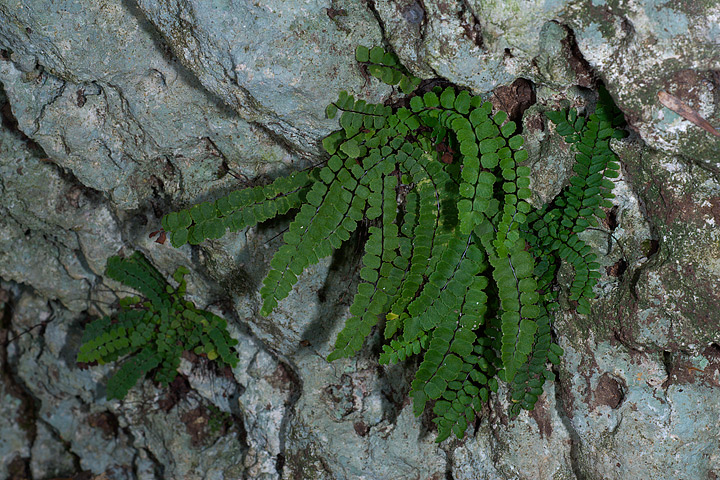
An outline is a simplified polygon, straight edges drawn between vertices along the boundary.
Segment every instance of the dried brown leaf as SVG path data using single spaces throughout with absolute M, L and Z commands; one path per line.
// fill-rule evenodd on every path
M 701 116 L 694 110 L 680 99 L 664 91 L 659 91 L 658 96 L 660 103 L 669 109 L 713 135 L 720 137 L 720 133 Z

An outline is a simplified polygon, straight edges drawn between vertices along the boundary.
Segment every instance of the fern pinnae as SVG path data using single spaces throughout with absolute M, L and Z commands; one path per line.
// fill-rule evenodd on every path
M 389 339 L 393 337 L 402 324 L 404 317 L 393 312 L 398 310 L 398 303 L 408 299 L 416 293 L 422 282 L 422 276 L 418 273 L 419 267 L 416 266 L 414 270 L 412 260 L 414 256 L 415 247 L 418 245 L 417 238 L 413 239 L 413 234 L 417 225 L 418 218 L 419 202 L 418 193 L 414 190 L 409 190 L 405 196 L 405 206 L 400 223 L 400 228 L 398 242 L 398 256 L 393 260 L 393 264 L 400 272 L 397 288 L 394 295 L 390 297 L 390 307 L 385 319 L 384 338 Z M 410 179 L 403 180 L 409 183 Z M 405 311 L 403 306 L 400 311 Z
M 484 387 L 478 388 L 477 385 L 487 385 L 488 377 L 479 370 L 483 370 L 492 375 L 490 364 L 475 354 L 477 337 L 474 331 L 479 327 L 474 320 L 467 322 L 461 317 L 451 314 L 442 317 L 442 323 L 434 330 L 426 353 L 412 384 L 411 395 L 416 416 L 423 411 L 428 400 L 437 400 L 433 410 L 436 415 L 435 423 L 439 424 L 438 441 L 442 441 L 449 433 L 450 429 L 454 430 L 457 436 L 461 437 L 470 421 L 482 408 L 477 396 Z M 464 305 L 468 300 L 468 296 L 464 294 L 460 310 L 465 311 Z
M 358 62 L 365 65 L 370 74 L 387 84 L 392 85 L 399 85 L 402 92 L 407 94 L 412 92 L 420 83 L 421 80 L 409 74 L 405 68 L 401 65 L 396 56 L 392 53 L 386 52 L 381 48 L 376 46 L 370 49 L 360 44 L 356 49 L 355 55 Z
M 154 352 L 151 349 L 147 348 L 142 350 L 136 355 L 125 361 L 118 371 L 108 380 L 107 389 L 107 399 L 121 399 L 125 397 L 130 389 L 145 375 L 160 364 L 161 358 Z
M 448 382 L 448 389 L 432 408 L 436 416 L 433 420 L 438 426 L 438 435 L 436 441 L 444 441 L 452 432 L 461 439 L 467 427 L 482 409 L 482 404 L 488 400 L 490 391 L 497 392 L 497 384 L 494 380 L 495 370 L 491 359 L 486 358 L 487 352 L 493 352 L 477 342 L 482 342 L 487 339 L 478 337 L 473 331 L 478 327 L 474 322 L 464 323 L 456 334 L 451 350 L 462 359 L 463 363 L 455 380 Z
M 265 316 L 274 309 L 278 301 L 286 297 L 304 269 L 332 252 L 331 245 L 335 246 L 348 239 L 351 232 L 346 229 L 341 222 L 352 208 L 353 193 L 346 190 L 338 183 L 333 183 L 328 189 L 323 182 L 315 182 L 308 195 L 315 194 L 314 200 L 317 204 L 310 203 L 303 206 L 284 237 L 289 242 L 282 246 L 271 262 L 271 269 L 263 283 L 261 294 L 265 300 L 261 311 Z
M 442 256 L 440 270 L 433 273 L 418 296 L 408 307 L 410 314 L 404 317 L 402 337 L 383 347 L 382 363 L 392 363 L 404 360 L 410 348 L 415 349 L 415 345 L 423 344 L 434 329 L 438 328 L 440 322 L 445 323 L 442 319 L 453 318 L 462 310 L 470 288 L 477 276 L 485 267 L 484 257 L 481 251 L 467 239 L 464 250 L 460 239 L 454 237 Z M 481 315 L 475 315 L 472 327 L 477 329 L 481 322 Z M 443 301 L 430 302 L 431 299 L 442 295 Z
M 563 260 L 575 270 L 569 297 L 580 313 L 587 313 L 600 270 L 596 255 L 576 234 L 597 223 L 612 196 L 613 181 L 619 167 L 609 145 L 610 138 L 617 138 L 621 115 L 603 91 L 595 113 L 581 117 L 576 111 L 547 113 L 561 135 L 579 151 L 570 184 L 549 205 L 536 209 L 530 205 L 530 169 L 524 164 L 528 157 L 516 124 L 479 97 L 452 87 L 417 91 L 420 80 L 408 73 L 391 52 L 358 46 L 355 58 L 371 75 L 407 94 L 404 106 L 369 104 L 344 92 L 325 110 L 329 119 L 339 115 L 340 129 L 322 140 L 329 157 L 326 165 L 290 186 L 297 189 L 286 195 L 260 190 L 241 195 L 250 220 L 268 218 L 290 205 L 299 211 L 284 236 L 285 243 L 275 255 L 261 291 L 265 316 L 286 296 L 303 270 L 340 246 L 362 219 L 371 223 L 358 290 L 329 360 L 349 356 L 358 351 L 380 318 L 385 314 L 385 339 L 380 363 L 396 363 L 416 354 L 423 357 L 411 389 L 414 413 L 420 415 L 431 399 L 440 442 L 453 433 L 460 438 L 502 378 L 509 384 L 513 414 L 533 407 L 545 381 L 554 377 L 545 364 L 559 361 L 562 350 L 552 342 L 550 320 L 557 305 L 556 272 Z M 245 213 L 233 212 L 239 223 L 228 218 L 232 201 L 220 199 L 214 205 L 192 208 L 169 221 L 179 230 L 203 224 L 187 235 L 192 242 L 218 234 L 216 217 L 240 229 Z M 222 341 L 211 337 L 206 347 L 221 359 L 227 354 Z
M 552 351 L 557 351 L 558 347 L 552 343 L 549 316 L 546 311 L 537 318 L 537 332 L 528 361 L 522 365 L 512 383 L 510 395 L 513 402 L 511 410 L 514 414 L 519 413 L 519 409 L 532 410 L 539 397 L 543 392 L 542 386 L 547 378 L 552 378 L 552 373 L 547 369 L 546 365 Z
M 170 235 L 172 246 L 179 247 L 187 243 L 198 244 L 208 238 L 218 238 L 224 234 L 227 229 L 234 231 L 259 223 L 275 216 L 284 214 L 300 205 L 302 194 L 309 182 L 309 174 L 303 170 L 284 177 L 280 177 L 270 184 L 234 192 L 213 202 L 204 202 L 193 207 L 166 215 L 162 220 L 162 226 Z
M 109 398 L 121 399 L 138 380 L 154 369 L 154 379 L 165 386 L 175 378 L 183 350 L 195 349 L 195 353 L 207 353 L 210 360 L 217 359 L 216 348 L 222 350 L 223 358 L 219 359 L 220 363 L 234 365 L 237 361 L 230 348 L 238 343 L 226 331 L 227 324 L 220 318 L 197 308 L 191 303 L 183 299 L 186 284 L 184 276 L 190 271 L 183 267 L 178 268 L 173 276 L 179 287 L 172 288 L 162 275 L 138 251 L 128 258 L 112 257 L 107 261 L 106 274 L 143 294 L 146 298 L 128 297 L 120 300 L 120 311 L 111 318 L 105 317 L 88 324 L 78 354 L 78 362 L 96 362 L 103 364 L 129 356 L 108 382 L 107 393 Z M 206 334 L 211 331 L 216 340 L 214 345 Z
M 330 247 L 338 248 L 342 241 L 346 241 L 357 226 L 356 222 L 361 216 L 361 211 L 366 201 L 370 208 L 366 214 L 371 219 L 383 213 L 381 189 L 376 187 L 383 184 L 383 176 L 393 170 L 393 161 L 389 155 L 384 158 L 376 151 L 366 158 L 365 169 L 360 169 L 355 177 L 352 173 L 358 165 L 351 156 L 347 156 L 344 167 L 340 167 L 338 162 L 342 157 L 340 153 L 335 156 L 338 160 L 322 169 L 319 174 L 323 182 L 315 182 L 308 193 L 309 205 L 303 206 L 284 237 L 286 244 L 282 246 L 271 262 L 272 269 L 265 278 L 261 293 L 264 299 L 262 313 L 266 315 L 276 306 L 278 301 L 287 296 L 298 275 L 309 265 L 330 254 Z M 313 249 L 317 250 L 310 255 L 306 252 Z M 355 202 L 354 198 L 361 198 L 362 202 Z
M 110 257 L 107 262 L 106 271 L 107 276 L 136 290 L 145 296 L 152 302 L 156 304 L 162 304 L 168 297 L 166 290 L 166 282 L 164 278 L 158 274 L 154 268 L 150 266 L 141 254 L 136 252 L 127 259 L 121 259 L 118 257 Z
M 395 301 L 390 309 L 391 320 L 385 333 L 386 338 L 392 337 L 402 321 L 406 318 L 405 310 L 420 289 L 424 278 L 430 267 L 431 252 L 435 247 L 440 230 L 441 216 L 441 201 L 444 191 L 427 169 L 427 160 L 415 149 L 411 155 L 401 156 L 401 170 L 408 175 L 413 184 L 418 206 L 417 220 L 413 217 L 412 243 L 408 271 L 402 283 L 400 296 Z
M 377 322 L 381 313 L 386 310 L 389 298 L 395 294 L 402 274 L 392 263 L 396 256 L 396 251 L 399 246 L 397 225 L 393 223 L 396 219 L 395 198 L 396 177 L 387 176 L 376 186 L 380 187 L 380 201 L 383 205 L 382 212 L 382 223 L 378 226 L 370 227 L 370 235 L 366 243 L 363 261 L 364 267 L 359 274 L 364 281 L 358 287 L 358 291 L 350 308 L 350 312 L 353 316 L 346 321 L 346 325 L 338 335 L 334 350 L 328 357 L 329 361 L 338 358 L 349 357 L 359 350 L 373 327 Z

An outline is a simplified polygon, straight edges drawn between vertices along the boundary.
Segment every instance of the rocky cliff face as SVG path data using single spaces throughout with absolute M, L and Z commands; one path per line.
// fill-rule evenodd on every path
M 720 7 L 716 2 L 635 0 L 625 1 L 333 1 L 59 0 L 2 0 L 0 8 L 0 419 L 0 478 L 211 479 L 627 479 L 631 478 L 712 479 L 720 477 L 720 292 L 720 139 L 661 104 L 657 92 L 666 91 L 717 127 L 720 123 Z M 392 93 L 364 76 L 352 59 L 355 45 L 388 44 L 417 76 L 444 79 L 486 95 L 496 105 L 522 116 L 538 202 L 553 196 L 566 181 L 572 156 L 540 113 L 564 105 L 592 108 L 597 82 L 603 81 L 625 114 L 633 134 L 614 145 L 624 165 L 605 228 L 584 233 L 601 256 L 605 272 L 589 318 L 567 311 L 556 318 L 555 330 L 565 353 L 556 382 L 548 385 L 535 410 L 510 421 L 500 395 L 462 441 L 448 440 L 437 447 L 430 422 L 413 416 L 406 396 L 414 365 L 379 368 L 371 343 L 360 357 L 330 364 L 324 360 L 345 317 L 357 276 L 357 258 L 347 251 L 306 270 L 290 296 L 268 317 L 259 317 L 259 287 L 283 224 L 254 228 L 194 247 L 173 248 L 150 240 L 162 214 L 318 161 L 320 139 L 337 127 L 323 116 L 324 107 L 342 90 L 378 102 Z M 195 302 L 229 318 L 241 360 L 230 376 L 219 375 L 208 363 L 183 361 L 180 378 L 167 390 L 147 382 L 135 387 L 124 401 L 106 401 L 101 387 L 112 367 L 79 368 L 74 359 L 87 318 L 108 312 L 121 287 L 102 278 L 107 257 L 139 249 L 166 274 L 179 265 L 190 266 L 189 293 Z

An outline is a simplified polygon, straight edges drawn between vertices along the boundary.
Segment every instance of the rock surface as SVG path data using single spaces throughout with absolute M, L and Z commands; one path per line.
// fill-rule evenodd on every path
M 283 2 L 143 0 L 125 1 L 16 0 L 0 2 L 0 418 L 0 426 L 0 478 L 64 478 L 82 473 L 100 479 L 383 479 L 387 478 L 536 479 L 718 478 L 720 443 L 717 437 L 720 381 L 720 200 L 720 140 L 659 102 L 659 90 L 678 98 L 716 127 L 720 124 L 720 6 L 714 2 L 603 1 L 330 1 Z M 173 249 L 150 238 L 164 213 L 318 162 L 319 141 L 337 125 L 324 117 L 324 108 L 341 89 L 375 102 L 392 94 L 365 76 L 352 59 L 356 45 L 389 44 L 409 69 L 423 78 L 441 77 L 484 96 L 522 121 L 533 174 L 534 203 L 547 203 L 566 183 L 574 157 L 542 113 L 564 106 L 593 109 L 597 80 L 603 81 L 626 116 L 632 135 L 613 144 L 624 166 L 605 225 L 582 235 L 600 253 L 603 272 L 590 318 L 564 311 L 553 327 L 566 354 L 534 411 L 509 420 L 506 400 L 499 394 L 462 441 L 450 439 L 436 446 L 430 419 L 413 417 L 407 395 L 415 364 L 379 368 L 376 356 L 380 338 L 372 338 L 356 358 L 328 363 L 325 359 L 346 317 L 358 276 L 358 253 L 342 252 L 306 270 L 292 292 L 269 317 L 259 316 L 259 288 L 285 223 L 263 224 L 192 248 Z M 241 362 L 226 375 L 197 359 L 184 359 L 176 382 L 164 390 L 145 380 L 121 402 L 105 400 L 104 386 L 113 366 L 80 367 L 75 361 L 84 322 L 106 311 L 124 287 L 103 277 L 107 257 L 139 249 L 166 275 L 182 264 L 190 267 L 188 294 L 193 301 L 228 318 Z
M 13 106 L 12 110 L 20 129 L 40 145 L 53 162 L 71 171 L 83 185 L 109 195 L 114 204 L 124 210 L 137 208 L 151 197 L 168 195 L 179 201 L 192 201 L 237 182 L 229 172 L 253 178 L 292 160 L 292 155 L 263 129 L 236 115 L 172 57 L 154 28 L 130 2 L 70 2 L 33 1 L 14 5 L 0 5 L 0 39 L 10 59 L 0 63 L 0 79 Z
M 359 91 L 364 83 L 354 63 L 354 49 L 357 44 L 376 44 L 381 41 L 381 31 L 371 12 L 361 4 L 351 1 L 333 1 L 329 8 L 326 1 L 310 0 L 299 6 L 283 2 L 261 3 L 245 0 L 238 2 L 214 2 L 211 6 L 201 1 L 157 0 L 139 0 L 138 5 L 163 35 L 175 54 L 197 77 L 208 90 L 221 98 L 246 120 L 260 125 L 306 152 L 317 152 L 317 140 L 334 130 L 335 123 L 324 119 L 324 107 L 336 98 L 336 84 L 352 91 Z

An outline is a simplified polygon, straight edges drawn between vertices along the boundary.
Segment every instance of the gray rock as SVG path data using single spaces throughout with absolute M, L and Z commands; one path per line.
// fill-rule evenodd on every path
M 718 330 L 720 319 L 716 310 L 719 300 L 712 286 L 720 280 L 720 255 L 717 248 L 717 226 L 720 221 L 719 202 L 720 184 L 712 173 L 676 157 L 663 155 L 646 148 L 627 147 L 623 159 L 627 169 L 629 181 L 635 191 L 650 231 L 644 229 L 636 238 L 634 247 L 636 258 L 641 260 L 633 272 L 634 279 L 615 301 L 616 306 L 604 308 L 600 316 L 605 316 L 605 323 L 615 329 L 623 340 L 643 350 L 660 351 L 690 351 L 697 354 L 719 339 Z M 634 322 L 627 322 L 626 318 L 635 318 Z
M 556 23 L 551 22 L 567 8 L 567 2 L 524 1 L 482 2 L 452 2 L 444 1 L 419 3 L 408 0 L 397 3 L 382 1 L 376 2 L 376 10 L 385 27 L 389 41 L 402 60 L 423 76 L 439 76 L 482 93 L 490 91 L 499 85 L 510 83 L 519 76 L 565 88 L 573 84 L 577 77 L 568 63 L 567 46 L 560 43 L 566 40 L 567 32 Z
M 146 383 L 140 388 L 133 389 L 119 409 L 122 415 L 121 422 L 131 432 L 135 447 L 150 453 L 153 463 L 162 468 L 162 478 L 208 479 L 219 480 L 227 478 L 243 478 L 243 457 L 246 447 L 241 439 L 236 425 L 227 417 L 216 411 L 211 410 L 201 402 L 197 395 L 191 392 L 170 408 L 159 408 L 152 403 L 158 399 L 158 394 L 165 395 L 153 387 L 148 389 Z
M 42 321 L 47 320 L 45 329 L 35 328 L 15 342 L 18 376 L 37 401 L 37 415 L 69 448 L 78 457 L 81 468 L 97 474 L 106 473 L 111 479 L 131 479 L 130 471 L 136 453 L 130 436 L 119 428 L 115 415 L 97 391 L 109 369 L 105 367 L 81 370 L 74 363 L 81 333 L 76 316 L 60 308 L 52 308 L 42 299 L 31 294 L 24 294 L 18 302 L 13 322 L 17 332 L 26 330 Z
M 43 422 L 36 422 L 37 432 L 32 446 L 30 466 L 33 478 L 52 478 L 72 475 L 76 472 L 75 457 L 68 452 L 66 446 L 57 436 L 54 431 Z
M 4 278 L 31 285 L 48 298 L 57 298 L 73 310 L 80 311 L 87 308 L 89 285 L 86 279 L 88 272 L 83 268 L 74 252 L 59 248 L 45 241 L 42 232 L 33 232 L 9 217 L 0 220 L 0 264 Z
M 478 17 L 466 7 L 467 3 L 440 2 L 426 4 L 428 21 L 425 32 L 423 51 L 427 64 L 440 76 L 458 84 L 470 87 L 477 92 L 487 92 L 499 85 L 512 82 L 515 77 L 508 68 L 502 48 L 497 52 L 493 47 L 488 51 L 482 39 L 482 35 L 476 28 Z
M 718 351 L 709 349 L 699 355 L 648 353 L 628 349 L 614 341 L 597 343 L 591 338 L 581 341 L 577 337 L 570 342 L 563 342 L 565 353 L 560 380 L 564 401 L 563 410 L 576 436 L 571 446 L 578 474 L 588 478 L 618 479 L 644 477 L 671 478 L 710 478 L 717 473 L 720 444 L 712 432 L 717 426 L 717 418 L 711 413 L 716 409 L 718 364 Z M 573 322 L 572 316 L 562 322 Z
M 572 469 L 571 447 L 573 439 L 565 425 L 565 419 L 558 409 L 554 385 L 548 384 L 532 412 L 522 412 L 515 420 L 508 419 L 505 415 L 508 405 L 503 402 L 495 405 L 489 418 L 484 419 L 475 433 L 465 442 L 459 443 L 453 452 L 453 478 L 467 480 L 474 479 L 491 480 L 512 478 L 534 480 L 576 480 L 576 473 Z
M 432 78 L 437 76 L 436 72 L 425 61 L 422 48 L 424 33 L 427 28 L 428 17 L 422 2 L 414 0 L 393 1 L 383 0 L 377 0 L 374 7 L 383 28 L 385 40 L 390 43 L 404 65 L 416 75 L 422 78 Z
M 542 27 L 539 33 L 537 56 L 532 59 L 537 69 L 535 80 L 545 86 L 553 87 L 559 91 L 570 85 L 579 85 L 585 87 L 589 86 L 593 80 L 589 69 L 573 50 L 571 30 L 555 21 L 547 21 Z
M 32 402 L 22 390 L 22 386 L 12 374 L 12 368 L 7 352 L 11 347 L 14 334 L 4 327 L 10 323 L 12 313 L 11 309 L 13 304 L 12 296 L 17 293 L 17 287 L 7 282 L 1 282 L 0 287 L 0 322 L 3 326 L 2 343 L 0 347 L 0 416 L 3 420 L 0 424 L 0 477 L 8 479 L 11 470 L 19 463 L 24 463 L 31 458 L 31 451 L 35 429 L 32 412 L 34 406 Z M 4 343 L 10 341 L 9 345 Z
M 239 118 L 216 98 L 204 91 L 191 74 L 167 54 L 154 29 L 130 3 L 88 2 L 83 3 L 27 2 L 20 8 L 0 5 L 0 47 L 12 50 L 11 61 L 0 61 L 0 81 L 5 87 L 20 129 L 38 143 L 53 161 L 70 170 L 84 185 L 109 194 L 117 206 L 123 209 L 137 208 L 139 204 L 163 191 L 179 201 L 196 201 L 211 190 L 226 188 L 237 181 L 227 171 L 250 177 L 274 170 L 274 165 L 292 160 L 285 148 L 273 141 L 264 131 Z M 68 13 L 82 10 L 83 15 Z
M 2 407 L 0 413 L 5 421 L 0 423 L 0 475 L 4 478 L 9 477 L 9 468 L 14 461 L 31 458 L 31 443 L 28 433 L 22 427 L 18 418 L 22 411 L 22 400 L 8 391 L 7 387 L 4 385 L 0 392 L 0 399 Z
M 75 311 L 87 308 L 87 296 L 96 274 L 102 274 L 108 253 L 118 248 L 119 233 L 115 221 L 106 206 L 97 203 L 82 187 L 65 179 L 55 166 L 43 162 L 36 152 L 31 151 L 17 133 L 0 126 L 0 194 L 2 215 L 0 221 L 0 274 L 3 278 L 32 285 L 49 298 L 58 298 Z
M 285 451 L 286 467 L 282 478 L 352 479 L 357 478 L 412 478 L 418 474 L 421 478 L 444 478 L 446 468 L 445 453 L 437 448 L 432 434 L 425 432 L 419 419 L 414 417 L 409 404 L 390 407 L 386 395 L 399 385 L 389 385 L 386 379 L 380 378 L 373 361 L 351 359 L 330 364 L 314 353 L 308 352 L 297 362 L 303 381 L 303 390 L 295 409 L 295 414 L 285 438 Z
M 649 145 L 717 168 L 720 139 L 694 125 L 660 103 L 656 94 L 662 90 L 674 95 L 716 126 L 720 115 L 720 81 L 714 72 L 720 70 L 717 55 L 717 20 L 720 16 L 720 6 L 712 2 L 700 6 L 693 2 L 678 2 L 671 5 L 639 0 L 610 8 L 602 1 L 585 2 L 577 5 L 567 1 L 435 2 L 427 3 L 420 24 L 409 22 L 403 13 L 418 8 L 409 0 L 400 3 L 378 2 L 376 10 L 388 33 L 388 39 L 403 60 L 421 75 L 435 74 L 479 92 L 486 92 L 519 76 L 557 88 L 566 88 L 574 84 L 589 86 L 592 80 L 591 68 L 605 82 L 632 125 Z M 569 36 L 563 25 L 572 29 L 573 37 Z M 573 50 L 574 38 L 577 42 L 578 51 Z
M 720 61 L 717 56 L 718 19 L 720 15 L 720 5 L 714 2 L 700 3 L 680 1 L 672 4 L 650 1 L 636 1 L 610 8 L 603 2 L 587 2 L 578 8 L 564 12 L 562 16 L 575 33 L 580 51 L 605 81 L 630 123 L 650 146 L 694 160 L 717 168 L 720 139 L 704 131 L 659 103 L 657 93 L 662 90 L 674 95 L 716 126 L 720 116 L 719 80 L 714 71 L 720 70 Z
M 139 6 L 162 33 L 178 58 L 192 71 L 207 89 L 220 97 L 246 120 L 257 123 L 307 153 L 316 154 L 318 140 L 336 128 L 336 122 L 324 119 L 324 107 L 337 98 L 337 92 L 343 89 L 378 100 L 387 89 L 366 90 L 367 84 L 358 73 L 354 60 L 355 45 L 362 44 L 371 46 L 381 43 L 380 30 L 370 12 L 359 3 L 350 1 L 336 1 L 328 8 L 327 2 L 311 0 L 300 7 L 283 3 L 259 4 L 247 0 L 237 3 L 215 3 L 211 5 L 198 1 L 154 0 L 139 0 Z
M 247 448 L 240 433 L 245 431 L 233 419 L 195 393 L 179 394 L 175 402 L 167 398 L 168 391 L 160 391 L 148 382 L 139 384 L 122 402 L 105 400 L 103 384 L 114 366 L 92 367 L 81 370 L 74 364 L 81 332 L 76 317 L 60 309 L 50 310 L 40 298 L 26 294 L 19 300 L 14 322 L 18 330 L 24 330 L 43 319 L 48 320 L 43 334 L 38 328 L 18 339 L 14 354 L 18 367 L 18 376 L 39 404 L 38 415 L 44 425 L 52 431 L 51 438 L 44 431 L 37 434 L 31 451 L 33 472 L 75 471 L 74 460 L 61 451 L 52 458 L 45 455 L 65 444 L 78 459 L 80 468 L 115 479 L 136 478 L 132 473 L 135 468 L 139 473 L 137 478 L 165 478 L 155 474 L 161 471 L 173 478 L 242 478 L 243 460 Z M 261 397 L 256 400 L 265 405 L 268 399 Z M 234 437 L 235 441 L 225 441 Z
M 374 358 L 328 363 L 325 359 L 332 350 L 334 338 L 348 316 L 347 308 L 357 280 L 353 278 L 356 258 L 341 255 L 325 259 L 307 269 L 291 292 L 267 318 L 259 317 L 256 312 L 259 307 L 256 289 L 273 252 L 272 244 L 267 241 L 276 235 L 276 229 L 253 229 L 242 235 L 229 235 L 206 249 L 208 262 L 221 279 L 236 279 L 229 269 L 231 265 L 244 269 L 243 276 L 256 286 L 250 293 L 240 291 L 235 304 L 240 319 L 247 323 L 255 336 L 285 358 L 299 376 L 300 385 L 296 384 L 292 373 L 282 364 L 270 363 L 266 353 L 253 354 L 253 348 L 240 347 L 241 361 L 235 372 L 236 379 L 248 389 L 239 397 L 251 446 L 246 459 L 247 470 L 260 478 L 273 478 L 275 457 L 269 453 L 283 454 L 285 465 L 281 478 L 356 478 L 362 474 L 373 478 L 409 477 L 418 471 L 429 477 L 442 474 L 446 468 L 445 454 L 434 446 L 432 435 L 423 431 L 423 426 L 404 402 L 403 385 L 408 385 L 410 379 L 404 374 L 393 382 L 377 371 Z M 266 394 L 263 398 L 278 398 L 271 402 L 254 400 L 261 391 L 282 385 L 289 390 Z M 250 375 L 238 375 L 248 358 L 252 359 Z M 292 412 L 279 401 L 294 401 Z M 402 406 L 389 404 L 391 396 Z M 252 443 L 265 447 L 258 451 Z M 249 345 L 247 340 L 241 340 L 241 345 Z M 267 371 L 276 371 L 268 378 Z

